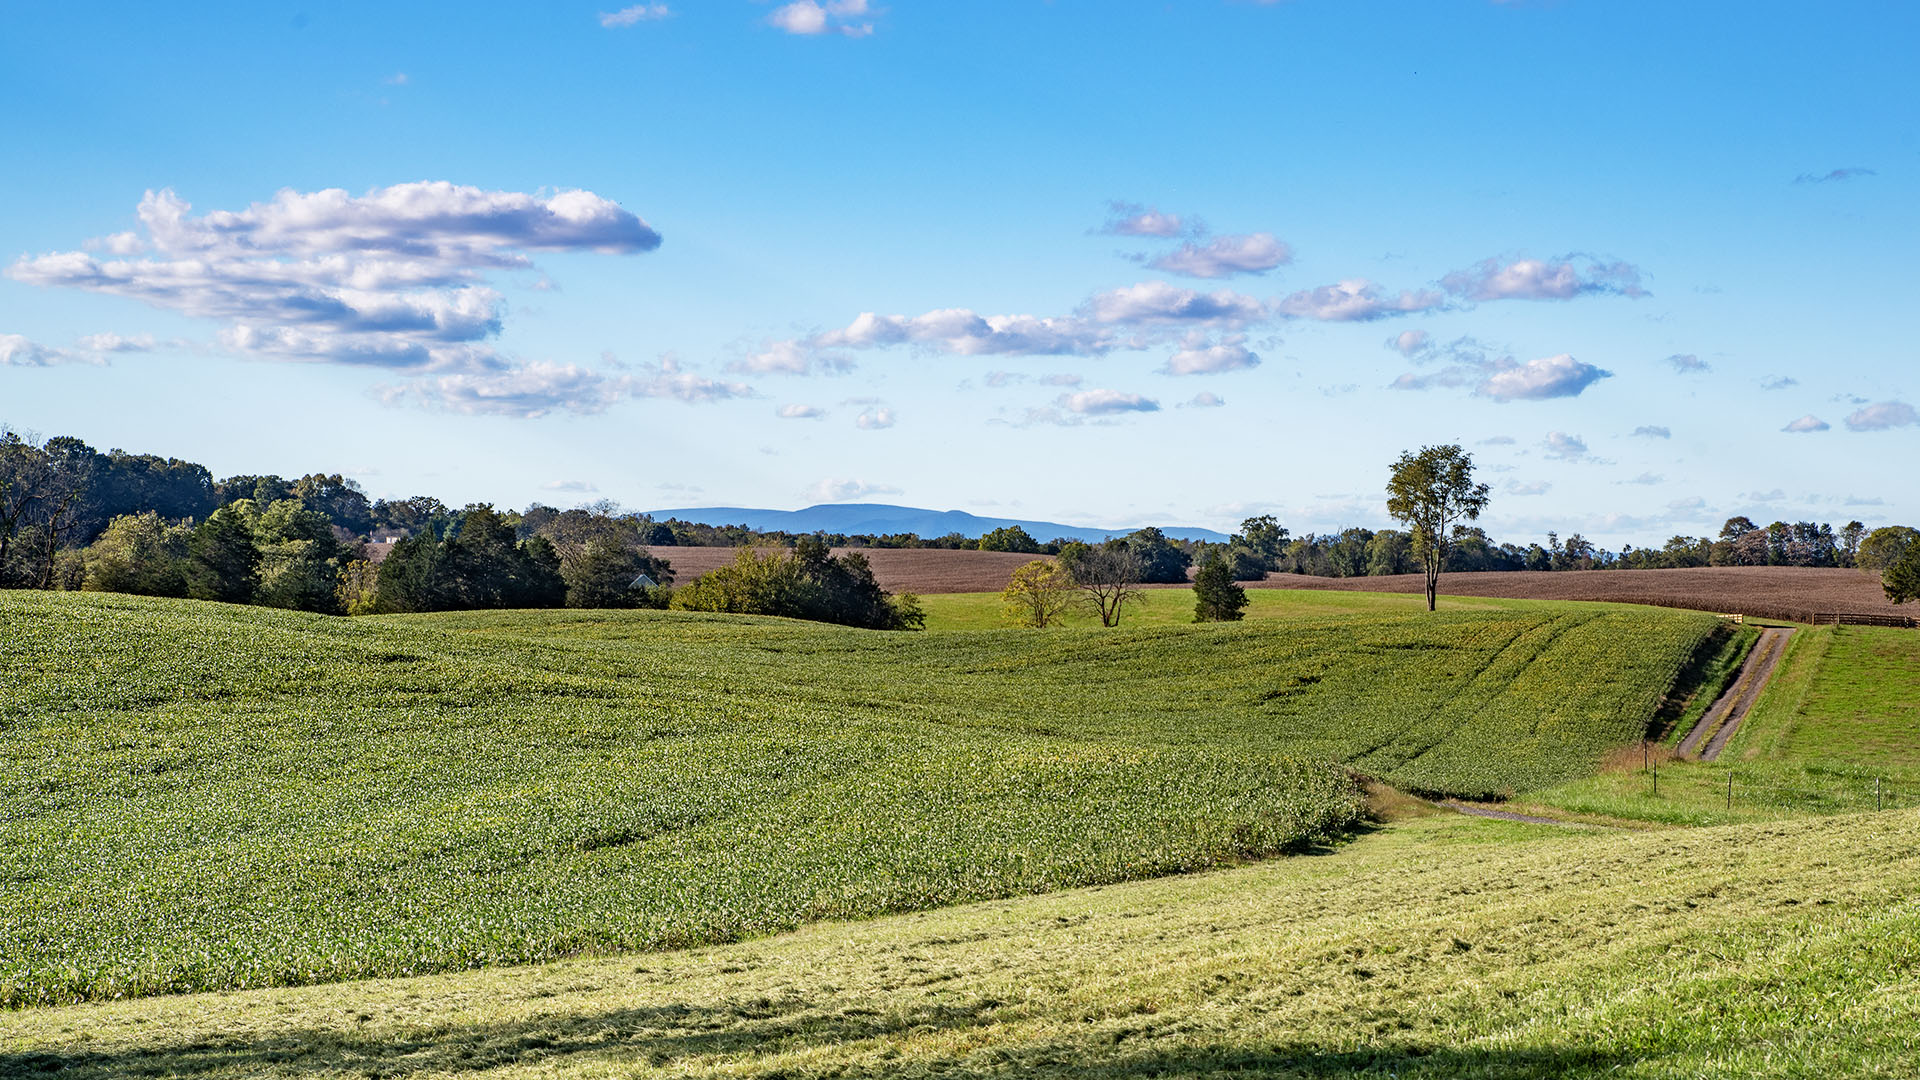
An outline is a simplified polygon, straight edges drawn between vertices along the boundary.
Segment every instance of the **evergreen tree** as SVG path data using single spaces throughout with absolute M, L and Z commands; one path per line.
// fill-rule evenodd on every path
M 187 557 L 184 570 L 188 597 L 232 603 L 245 603 L 252 599 L 259 580 L 260 553 L 245 519 L 234 510 L 222 506 L 194 530 L 187 543 Z
M 1194 622 L 1237 621 L 1244 617 L 1244 608 L 1250 603 L 1245 590 L 1234 581 L 1231 564 L 1225 558 L 1213 557 L 1207 559 L 1196 574 L 1193 587 L 1196 600 Z

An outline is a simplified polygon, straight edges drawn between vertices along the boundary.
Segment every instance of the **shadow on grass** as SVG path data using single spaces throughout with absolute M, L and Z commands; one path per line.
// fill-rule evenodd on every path
M 862 1043 L 866 1061 L 816 1067 L 846 1078 L 897 1076 L 904 1062 L 873 1061 L 890 1055 L 888 1043 L 906 1037 L 979 1029 L 1021 1018 L 1025 1011 L 997 1000 L 884 1013 L 856 1008 L 827 1012 L 797 1000 L 763 1000 L 722 1006 L 671 1006 L 543 1016 L 515 1022 L 429 1025 L 395 1035 L 340 1029 L 293 1030 L 269 1035 L 213 1037 L 111 1049 L 77 1047 L 0 1054 L 0 1077 L 131 1077 L 353 1076 L 391 1078 L 522 1068 L 546 1074 L 705 1064 L 751 1075 L 773 1055 Z M 1088 1029 L 1085 1039 L 1063 1042 L 1004 1041 L 936 1065 L 942 1076 L 1013 1075 L 1089 1080 L 1212 1075 L 1505 1077 L 1584 1076 L 1616 1071 L 1632 1060 L 1583 1048 L 1457 1049 L 1404 1039 L 1361 1051 L 1329 1049 L 1309 1044 L 1152 1046 L 1153 1033 Z

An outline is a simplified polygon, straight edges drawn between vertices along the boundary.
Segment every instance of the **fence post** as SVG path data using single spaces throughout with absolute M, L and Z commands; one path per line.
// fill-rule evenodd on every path
M 1728 773 L 1727 783 L 1726 809 L 1730 813 L 1732 804 L 1733 792 L 1733 784 L 1734 778 L 1732 773 Z

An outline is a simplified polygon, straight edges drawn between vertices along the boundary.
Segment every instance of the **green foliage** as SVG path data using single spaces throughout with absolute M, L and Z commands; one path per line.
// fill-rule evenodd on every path
M 570 567 L 563 564 L 563 574 L 567 582 L 566 606 L 577 608 L 618 608 L 665 607 L 670 594 L 662 588 L 636 587 L 633 583 L 642 573 L 660 585 L 671 580 L 671 573 L 663 568 L 663 563 L 617 537 L 598 537 L 587 542 Z
M 1194 622 L 1237 621 L 1243 618 L 1249 601 L 1245 590 L 1234 581 L 1230 564 L 1223 558 L 1216 557 L 1205 560 L 1194 578 L 1193 589 L 1195 599 Z
M 994 529 L 982 535 L 978 542 L 978 550 L 1034 554 L 1039 553 L 1041 549 L 1040 543 L 1017 524 Z
M 1426 593 L 1430 612 L 1434 609 L 1437 583 L 1456 532 L 1465 520 L 1476 520 L 1488 502 L 1490 486 L 1473 482 L 1473 459 L 1457 445 L 1425 446 L 1418 453 L 1404 452 L 1392 467 L 1387 488 L 1389 514 L 1408 526 L 1412 554 L 1422 565 L 1427 577 Z
M 1909 543 L 1899 558 L 1889 565 L 1883 576 L 1883 586 L 1889 600 L 1897 604 L 1920 598 L 1920 543 Z
M 1015 625 L 1042 628 L 1057 624 L 1074 599 L 1075 586 L 1070 574 L 1055 561 L 1036 559 L 1017 568 L 1000 596 L 1004 618 Z
M 185 566 L 190 532 L 184 527 L 166 523 L 153 511 L 117 517 L 86 551 L 85 589 L 95 591 L 171 597 L 187 595 Z
M 1182 648 L 1164 663 L 1162 641 L 1031 634 L 891 635 L 794 622 L 663 612 L 520 612 L 356 620 L 120 597 L 0 594 L 0 792 L 0 1007 L 112 996 L 417 973 L 632 948 L 665 948 L 765 935 L 798 925 L 1215 866 L 1337 839 L 1361 810 L 1344 770 L 1308 762 L 1246 724 L 1245 707 L 1194 696 L 1186 669 L 1221 650 Z M 1145 698 L 1089 699 L 1085 688 L 1148 672 Z M 1032 644 L 1070 638 L 1069 660 L 1032 656 Z
M 185 574 L 187 595 L 195 598 L 245 604 L 252 598 L 259 582 L 260 552 L 255 545 L 252 531 L 242 513 L 223 506 L 194 530 L 188 542 Z
M 438 540 L 430 529 L 397 542 L 380 568 L 375 609 L 388 613 L 483 609 L 559 607 L 565 600 L 567 586 L 561 572 L 560 558 L 551 542 L 539 535 L 517 542 L 514 527 L 486 503 L 467 506 L 448 540 Z
M 1137 566 L 1137 581 L 1143 583 L 1185 583 L 1188 579 L 1187 572 L 1192 560 L 1188 553 L 1177 546 L 1157 528 L 1147 527 L 1129 534 L 1124 540 Z
M 835 558 L 826 543 L 818 537 L 801 537 L 792 552 L 741 547 L 734 563 L 707 573 L 674 594 L 670 605 L 678 610 L 778 616 L 880 630 L 919 629 L 925 622 L 917 597 L 905 593 L 895 598 L 877 585 L 866 557 L 855 551 Z

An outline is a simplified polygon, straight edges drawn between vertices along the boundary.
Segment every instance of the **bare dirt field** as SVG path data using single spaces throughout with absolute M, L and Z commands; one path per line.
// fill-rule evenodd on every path
M 868 558 L 878 583 L 888 591 L 928 594 L 1002 591 L 1018 567 L 1041 556 L 1013 553 L 939 549 L 834 548 L 835 556 L 856 550 Z M 687 584 L 702 574 L 734 561 L 736 549 L 728 547 L 653 547 L 649 554 L 669 560 L 676 584 Z
M 1513 598 L 1623 602 L 1803 621 L 1814 611 L 1901 615 L 1917 614 L 1911 606 L 1899 607 L 1888 602 L 1878 578 L 1850 569 L 1782 567 L 1714 567 L 1664 570 L 1457 573 L 1443 575 L 1439 590 L 1444 594 Z M 1425 588 L 1421 574 L 1350 578 L 1321 578 L 1275 573 L 1262 582 L 1245 584 L 1254 587 L 1419 593 Z

